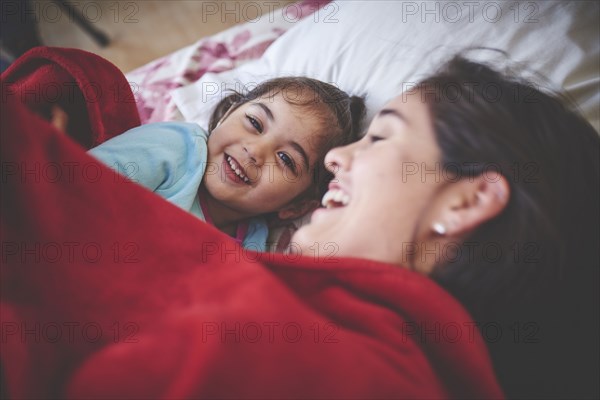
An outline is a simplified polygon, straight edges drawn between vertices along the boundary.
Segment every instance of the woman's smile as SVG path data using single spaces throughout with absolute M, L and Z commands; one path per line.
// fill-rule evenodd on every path
M 336 187 L 337 188 L 330 188 L 328 192 L 323 196 L 322 201 L 322 206 L 326 208 L 333 208 L 346 206 L 350 203 L 351 196 L 341 189 Z

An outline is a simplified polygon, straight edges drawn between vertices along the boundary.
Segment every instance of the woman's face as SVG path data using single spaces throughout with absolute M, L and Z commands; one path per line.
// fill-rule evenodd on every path
M 431 232 L 432 216 L 429 211 L 434 202 L 436 191 L 444 184 L 440 170 L 441 153 L 436 141 L 427 105 L 422 101 L 420 92 L 399 96 L 386 105 L 373 120 L 365 137 L 356 143 L 329 151 L 324 162 L 335 175 L 323 200 L 324 207 L 313 212 L 310 224 L 303 227 L 294 235 L 293 242 L 296 252 L 302 251 L 302 255 L 327 258 L 333 256 L 367 258 L 395 264 L 411 265 L 410 257 L 424 236 Z

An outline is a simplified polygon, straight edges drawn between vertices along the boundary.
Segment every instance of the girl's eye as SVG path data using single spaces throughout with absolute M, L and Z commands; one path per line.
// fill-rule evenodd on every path
M 371 143 L 375 143 L 376 142 L 384 139 L 383 137 L 375 135 L 369 135 L 369 139 Z
M 282 162 L 295 173 L 296 171 L 296 166 L 294 160 L 287 154 L 283 152 L 278 152 L 278 155 Z
M 264 132 L 263 131 L 263 128 L 259 120 L 250 115 L 246 114 L 246 117 L 247 119 L 254 128 L 260 133 Z

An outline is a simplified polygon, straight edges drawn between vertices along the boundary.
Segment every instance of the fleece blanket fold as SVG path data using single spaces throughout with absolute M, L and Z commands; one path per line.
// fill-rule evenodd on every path
M 48 117 L 50 113 L 50 106 L 57 105 L 69 115 L 69 133 L 78 143 L 87 148 L 93 147 L 127 130 L 140 125 L 140 120 L 132 90 L 123 73 L 113 64 L 97 55 L 78 49 L 51 47 L 37 47 L 30 50 L 17 59 L 1 76 L 2 86 L 2 103 L 10 97 L 16 98 L 37 114 Z
M 391 398 L 502 398 L 484 342 L 465 310 L 448 294 L 429 279 L 406 269 L 364 260 L 311 255 L 258 254 L 239 248 L 229 237 L 93 160 L 77 143 L 57 130 L 12 95 L 2 106 L 1 280 L 0 305 L 2 330 L 0 358 L 4 394 L 9 398 Z

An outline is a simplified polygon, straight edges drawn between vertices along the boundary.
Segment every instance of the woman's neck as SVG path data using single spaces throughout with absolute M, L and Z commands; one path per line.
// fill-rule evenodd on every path
M 202 184 L 199 190 L 203 203 L 204 203 L 202 209 L 205 214 L 205 220 L 210 221 L 217 228 L 223 232 L 231 236 L 234 236 L 239 222 L 247 218 L 245 215 L 224 205 L 219 201 L 212 197 Z

